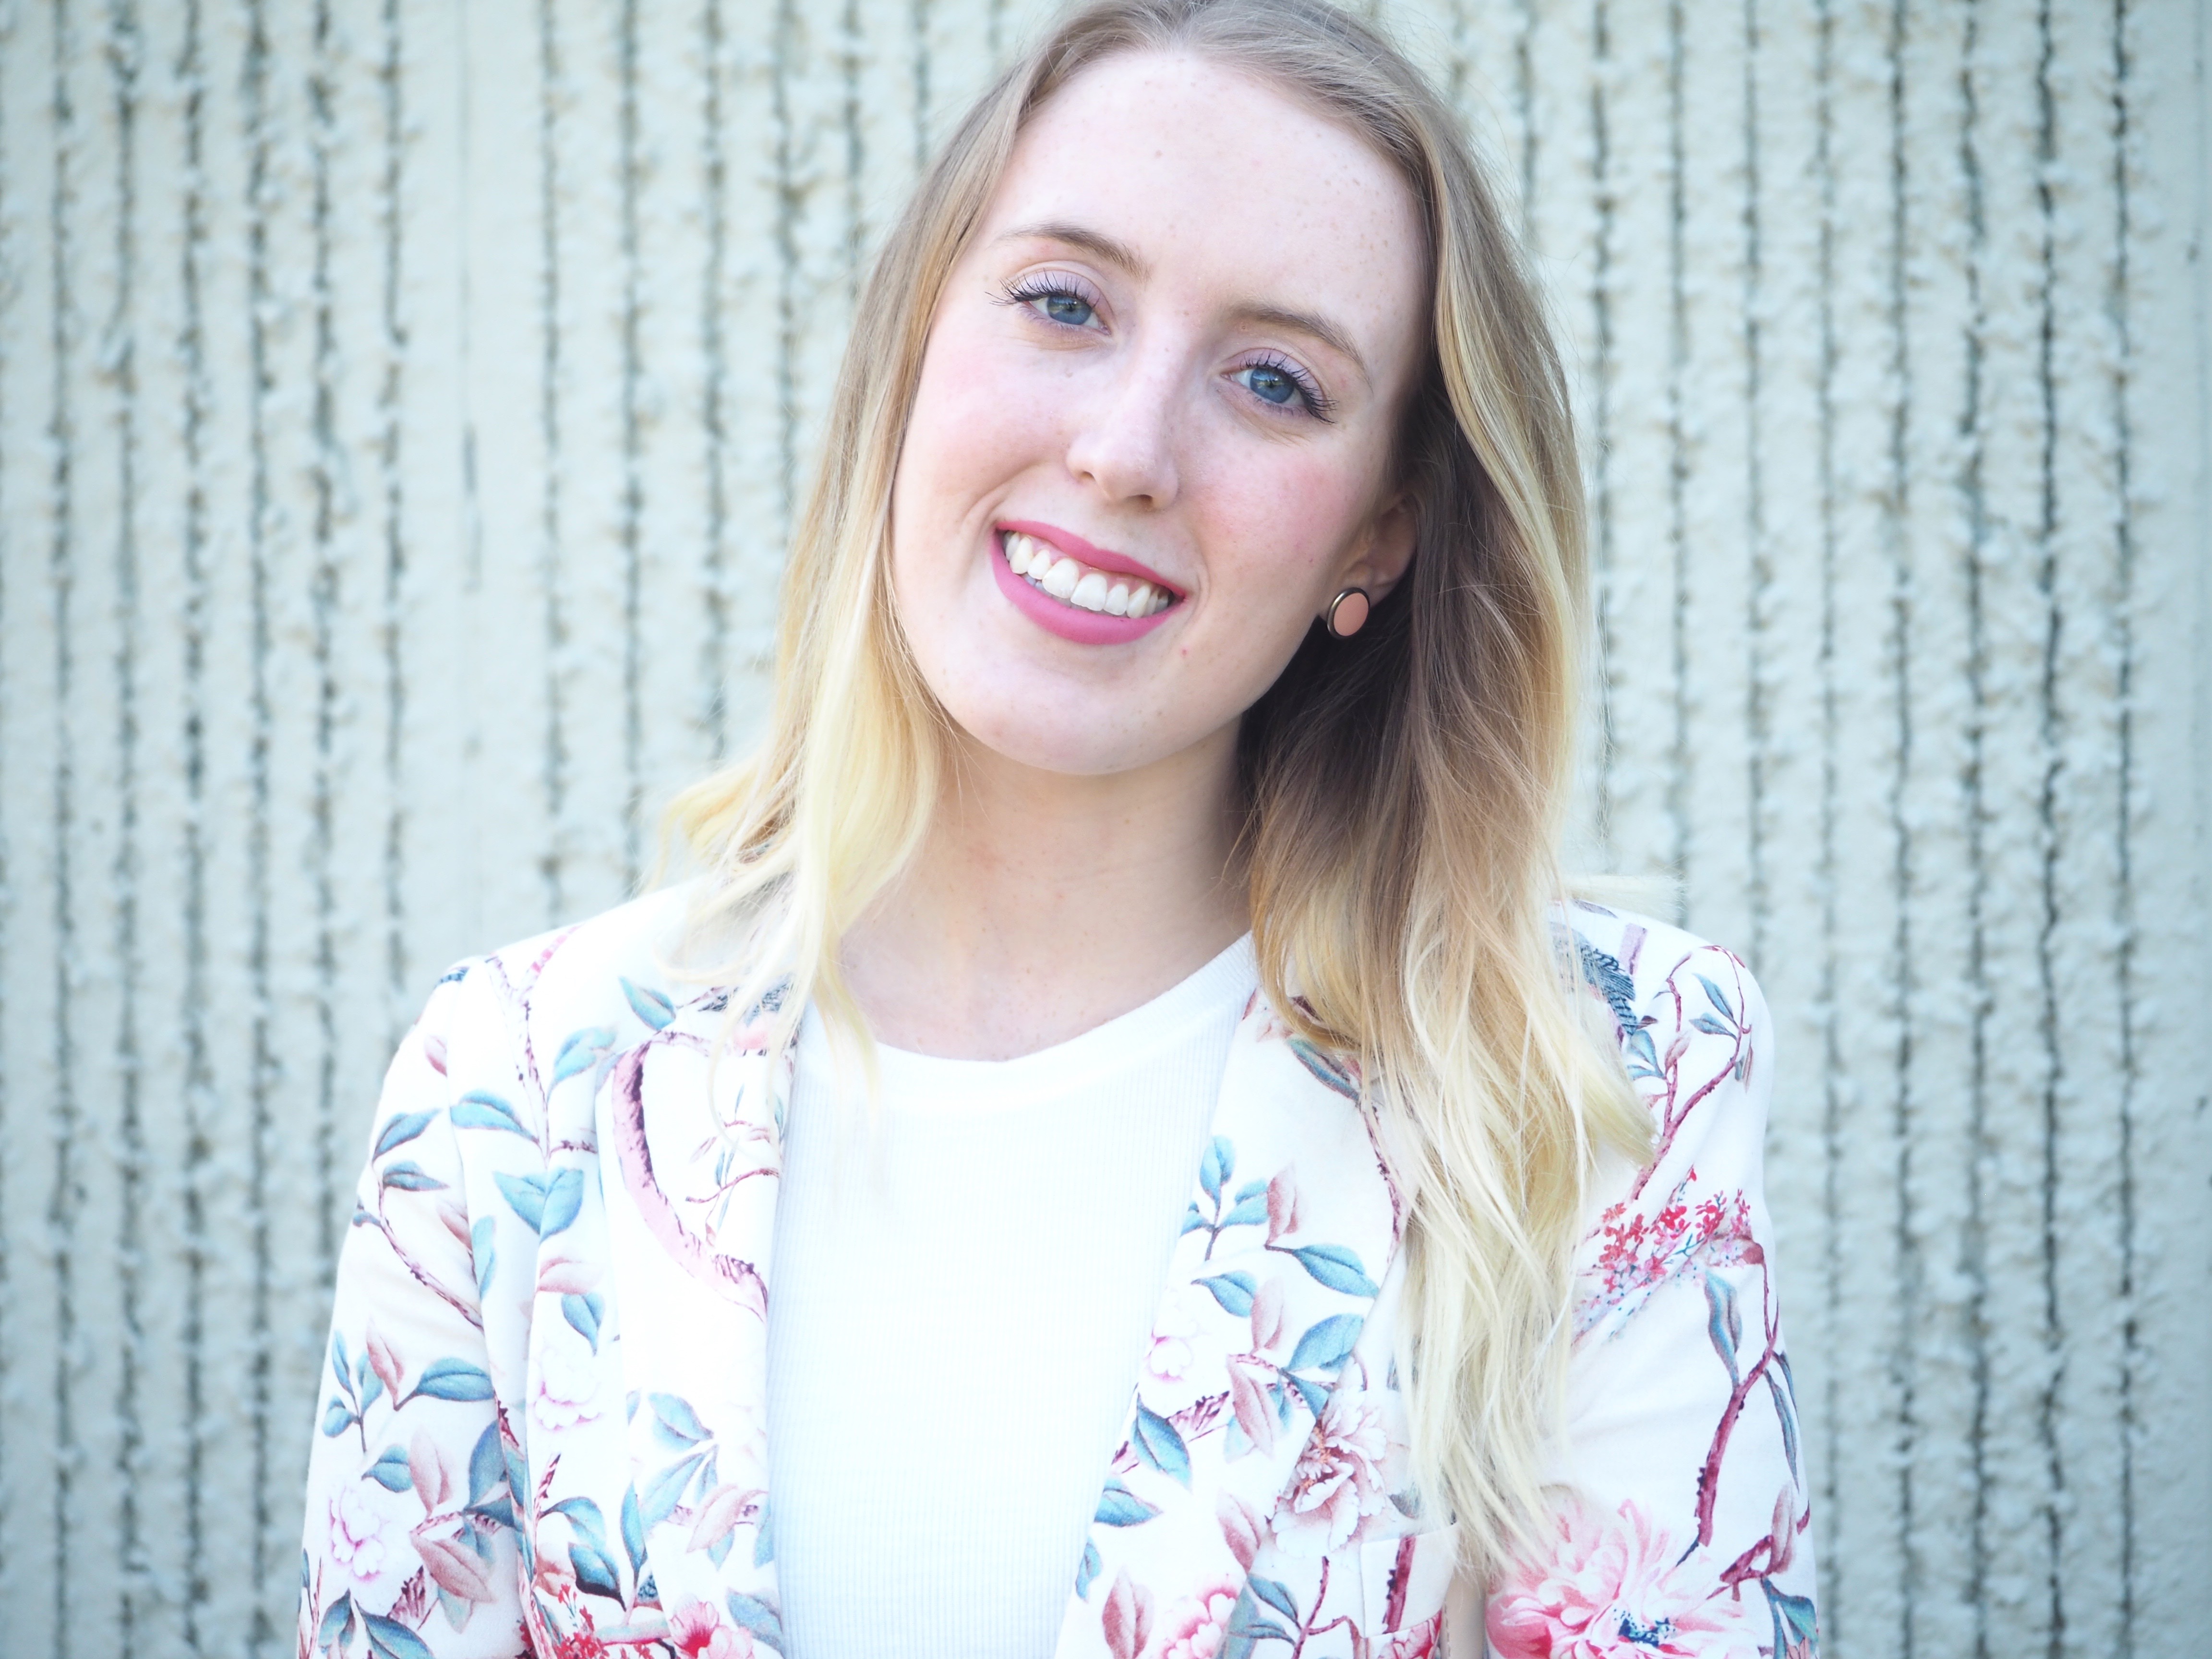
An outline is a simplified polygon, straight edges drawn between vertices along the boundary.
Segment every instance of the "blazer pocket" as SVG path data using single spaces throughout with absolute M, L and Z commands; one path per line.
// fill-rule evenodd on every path
M 1443 1613 L 1456 1566 L 1459 1540 L 1455 1523 L 1423 1532 L 1366 1540 L 1358 1547 L 1364 1599 L 1363 1633 L 1373 1637 L 1419 1629 Z

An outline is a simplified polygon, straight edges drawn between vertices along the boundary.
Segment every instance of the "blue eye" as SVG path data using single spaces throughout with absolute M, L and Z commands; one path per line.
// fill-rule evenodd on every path
M 1287 372 L 1279 366 L 1262 363 L 1253 365 L 1240 372 L 1240 378 L 1248 389 L 1264 400 L 1278 405 L 1285 405 L 1300 397 L 1301 388 Z
M 1046 316 L 1054 321 L 1075 326 L 1087 326 L 1095 318 L 1095 308 L 1079 295 L 1060 290 L 1036 296 L 1034 301 Z

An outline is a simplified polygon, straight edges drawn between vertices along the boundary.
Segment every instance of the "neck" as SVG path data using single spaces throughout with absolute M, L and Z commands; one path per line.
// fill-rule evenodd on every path
M 1249 928 L 1248 891 L 1233 862 L 1237 822 L 1233 729 L 1137 771 L 1091 778 L 1038 771 L 964 742 L 954 756 L 930 830 L 913 864 L 845 940 L 843 965 L 875 1037 L 889 1046 L 952 1058 L 1007 1059 L 1059 1043 L 1139 1006 L 1181 981 Z

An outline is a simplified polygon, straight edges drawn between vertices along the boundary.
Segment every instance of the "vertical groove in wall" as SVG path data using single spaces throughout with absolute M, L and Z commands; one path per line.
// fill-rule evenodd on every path
M 562 374 L 560 176 L 557 143 L 557 103 L 563 78 L 553 0 L 538 0 L 539 92 L 538 154 L 541 230 L 538 281 L 541 346 L 538 418 L 545 459 L 541 489 L 539 580 L 544 603 L 543 625 L 546 665 L 545 709 L 541 775 L 548 840 L 541 874 L 544 908 L 539 926 L 555 923 L 565 914 L 564 828 L 568 802 L 568 758 L 562 675 L 568 629 L 563 600 L 563 457 L 560 395 Z
M 779 508 L 778 537 L 787 536 L 795 521 L 795 489 L 799 465 L 797 388 L 799 252 L 795 238 L 799 193 L 795 178 L 794 140 L 790 84 L 799 21 L 795 0 L 776 0 L 771 70 L 773 144 L 776 184 L 773 243 L 777 258 L 778 328 L 775 346 L 775 394 L 780 422 L 778 453 Z
M 202 1340 L 206 1322 L 208 1261 L 211 1248 L 206 1189 L 211 1152 L 209 1121 L 214 1088 L 208 1031 L 207 753 L 204 672 L 209 605 L 209 490 L 205 468 L 210 397 L 203 310 L 204 261 L 208 254 L 204 181 L 205 140 L 202 0 L 185 0 L 184 45 L 177 70 L 184 100 L 185 173 L 179 285 L 183 324 L 179 345 L 185 393 L 182 434 L 186 507 L 179 540 L 184 568 L 182 740 L 185 799 L 183 832 L 184 953 L 180 1018 L 184 1050 L 180 1107 L 185 1117 L 185 1163 L 181 1179 L 185 1279 L 182 1328 L 185 1463 L 184 1633 L 189 1653 L 201 1653 L 201 1611 L 210 1589 L 204 1536 L 207 1504 L 207 1389 Z
M 1899 1659 L 1917 1659 L 1916 1613 L 1922 1577 L 1913 1466 L 1918 1442 L 1915 1340 L 1922 1313 L 1923 1279 L 1913 1193 L 1913 1005 L 1911 833 L 1905 810 L 1912 750 L 1912 688 L 1910 658 L 1911 574 L 1903 526 L 1911 474 L 1908 445 L 1912 386 L 1906 313 L 1909 303 L 1905 88 L 1905 56 L 1909 14 L 1905 0 L 1893 0 L 1888 36 L 1891 246 L 1889 304 L 1891 393 L 1887 467 L 1889 501 L 1884 529 L 1892 561 L 1887 673 L 1895 705 L 1895 749 L 1887 802 L 1893 853 L 1890 874 L 1897 914 L 1889 944 L 1888 980 L 1895 1036 L 1890 1085 L 1897 1216 L 1895 1243 L 1899 1265 L 1897 1325 L 1891 1352 L 1899 1390 L 1897 1515 L 1905 1551 Z
M 24 287 L 15 242 L 16 161 L 8 121 L 15 104 L 13 82 L 0 74 L 0 434 L 15 430 L 14 369 L 16 331 L 22 326 Z M 15 1392 L 16 1355 L 27 1345 L 18 1310 L 12 1197 L 3 1173 L 0 1173 L 0 1403 L 12 1400 Z M 5 466 L 0 464 L 0 641 L 13 637 L 9 628 L 19 596 L 13 575 L 19 557 L 11 482 Z M 16 857 L 6 815 L 0 811 L 0 962 L 15 961 Z M 0 1041 L 0 1134 L 21 1135 L 22 1102 L 7 1043 Z M 11 1413 L 0 1405 L 0 1506 L 10 1504 L 17 1490 L 15 1424 Z M 0 735 L 13 730 L 14 684 L 0 664 Z M 0 740 L 0 804 L 17 790 L 15 760 Z M 14 988 L 8 974 L 0 973 L 0 1035 L 10 1030 Z M 9 49 L 20 23 L 13 12 L 0 16 L 0 52 Z M 13 1589 L 8 1562 L 0 1559 L 0 1595 Z M 9 1536 L 8 1515 L 0 1512 L 0 1541 Z
M 623 878 L 626 891 L 635 891 L 643 872 L 641 823 L 643 797 L 643 714 L 641 684 L 641 522 L 643 508 L 639 400 L 641 368 L 639 350 L 641 252 L 639 238 L 638 64 L 638 10 L 636 0 L 623 0 L 619 19 L 620 98 L 620 246 L 623 267 L 621 402 L 623 481 L 619 538 L 623 562 L 623 763 L 625 778 L 622 839 Z
M 707 625 L 701 660 L 701 682 L 705 693 L 705 722 L 714 757 L 718 763 L 728 757 L 731 742 L 730 708 L 731 570 L 729 567 L 726 400 L 730 393 L 723 318 L 729 253 L 729 233 L 726 202 L 728 167 L 724 128 L 724 78 L 726 71 L 722 0 L 704 0 L 702 13 L 704 181 L 702 211 L 708 244 L 701 308 L 701 332 L 705 365 L 703 419 L 707 442 L 707 533 L 701 556 Z
M 386 799 L 380 848 L 386 1047 L 397 1046 L 408 988 L 407 914 L 404 899 L 404 773 L 403 763 L 407 704 L 402 598 L 406 575 L 402 397 L 407 342 L 400 313 L 404 140 L 400 0 L 381 0 L 380 86 L 382 123 L 377 210 L 381 243 L 378 319 L 383 368 L 378 391 L 374 454 L 383 512 L 379 655 L 383 684 L 383 739 L 380 759 Z
M 1759 83 L 1762 37 L 1759 0 L 1742 0 L 1741 21 L 1744 56 L 1741 89 L 1745 172 L 1740 218 L 1746 249 L 1741 301 L 1747 370 L 1746 518 L 1744 526 L 1750 568 L 1745 617 L 1747 697 L 1746 713 L 1749 804 L 1746 853 L 1753 931 L 1746 943 L 1754 969 L 1763 970 L 1771 956 L 1765 921 L 1774 906 L 1765 838 L 1767 778 L 1773 737 L 1765 645 L 1773 633 L 1774 562 L 1767 527 L 1760 414 L 1764 391 L 1764 315 L 1766 304 L 1760 207 L 1762 183 Z
M 1689 696 L 1689 568 L 1687 550 L 1688 433 L 1685 412 L 1690 354 L 1687 283 L 1687 156 L 1684 102 L 1686 27 L 1682 0 L 1668 0 L 1666 19 L 1667 286 L 1668 344 L 1664 388 L 1667 456 L 1666 549 L 1668 560 L 1670 734 L 1663 798 L 1670 843 L 1664 856 L 1675 888 L 1672 921 L 1681 921 L 1690 850 L 1689 792 L 1692 785 L 1692 725 Z
M 2035 74 L 2041 302 L 2037 369 L 2044 432 L 2036 582 L 2047 617 L 2039 697 L 2045 769 L 2039 808 L 2042 847 L 2041 923 L 2036 943 L 2036 963 L 2047 1079 L 2042 1098 L 2043 1164 L 2041 1193 L 2044 1341 L 2050 1369 L 2039 1405 L 2037 1430 L 2046 1462 L 2047 1496 L 2042 1508 L 2048 1550 L 2045 1586 L 2051 1650 L 2054 1656 L 2063 1652 L 2066 1620 L 2060 1570 L 2064 1523 L 2062 1510 L 2066 1483 L 2057 1427 L 2063 1352 L 2059 1297 L 2060 1111 L 2066 1060 L 2060 1036 L 2061 998 L 2055 946 L 2061 923 L 2059 795 L 2065 764 L 2058 689 L 2063 641 L 2057 593 L 2060 525 L 2057 473 L 2060 436 L 2054 355 L 2057 332 L 2056 215 L 2051 174 L 2057 160 L 2050 6 L 2045 0 L 2035 18 L 2039 52 Z
M 1984 1173 L 1999 1157 L 1989 1121 L 1988 1066 L 1992 991 L 1989 981 L 1987 911 L 1990 897 L 1984 830 L 1990 811 L 1984 790 L 1985 747 L 1992 712 L 1984 590 L 1990 523 L 1984 478 L 1983 340 L 1990 327 L 1983 289 L 1984 262 L 1989 253 L 1988 210 L 1980 159 L 1983 141 L 1976 85 L 1981 15 L 1978 3 L 1966 9 L 1960 82 L 1963 104 L 1961 161 L 1968 204 L 1966 386 L 1960 428 L 1967 447 L 1961 483 L 1969 528 L 1966 561 L 1969 699 L 1965 810 L 1969 845 L 1970 883 L 1967 898 L 1972 1088 L 1969 1102 L 1971 1158 L 1964 1174 L 1967 1192 L 1968 1326 L 1973 1387 L 1971 1453 L 1974 1491 L 1972 1511 L 1971 1566 L 1977 1659 L 1990 1653 L 1989 1624 L 1984 1601 L 1991 1575 L 1990 1437 L 1992 1388 L 1987 1205 Z
M 1614 185 L 1611 174 L 1612 149 L 1607 113 L 1607 78 L 1611 71 L 1610 0 L 1592 0 L 1593 60 L 1589 73 L 1589 110 L 1592 132 L 1593 187 L 1598 216 L 1590 289 L 1595 334 L 1595 361 L 1591 368 L 1590 442 L 1592 453 L 1592 579 L 1600 668 L 1595 723 L 1599 749 L 1593 811 L 1594 837 L 1601 857 L 1612 866 L 1621 855 L 1615 832 L 1613 777 L 1618 759 L 1618 739 L 1613 720 L 1613 669 L 1620 651 L 1609 578 L 1614 567 L 1614 507 L 1611 488 L 1613 232 Z
M 334 651 L 341 574 L 337 536 L 338 471 L 343 464 L 337 429 L 337 334 L 332 290 L 331 157 L 336 143 L 331 0 L 315 0 L 313 30 L 313 58 L 307 80 L 312 175 L 313 379 L 312 414 L 314 559 L 311 583 L 312 653 L 314 667 L 314 724 L 309 865 L 314 908 L 313 1009 L 319 1044 L 313 1102 L 318 1282 L 328 1282 L 335 1271 L 337 1164 L 334 1121 L 337 1053 L 338 949 L 334 843 L 336 738 L 340 694 Z
M 74 1304 L 80 1117 L 76 1091 L 72 994 L 76 975 L 73 854 L 76 832 L 75 744 L 70 726 L 75 700 L 71 599 L 74 584 L 72 350 L 70 215 L 76 118 L 66 80 L 74 43 L 65 0 L 52 0 L 52 98 L 54 156 L 49 225 L 52 374 L 47 434 L 52 448 L 49 483 L 52 528 L 47 569 L 54 653 L 52 684 L 56 742 L 52 784 L 53 887 L 51 901 L 55 943 L 52 970 L 56 1012 L 52 1042 L 56 1085 L 51 1120 L 54 1145 L 54 1170 L 47 1213 L 55 1311 L 52 1613 L 58 1656 L 71 1625 L 72 1544 L 78 1521 L 75 1480 L 81 1456 L 73 1383 L 80 1340 Z
M 2118 508 L 2113 523 L 2118 643 L 2116 677 L 2118 752 L 2113 810 L 2118 880 L 2116 890 L 2114 972 L 2118 993 L 2121 1065 L 2118 1100 L 2120 1294 L 2124 1308 L 2118 1407 L 2119 1641 L 2117 1659 L 2132 1659 L 2135 1652 L 2136 1545 L 2135 1455 L 2137 1425 L 2134 1384 L 2141 1359 L 2136 1301 L 2136 1188 L 2134 1120 L 2139 1080 L 2135 975 L 2137 938 L 2134 866 L 2135 799 L 2136 556 L 2132 459 L 2135 442 L 2129 403 L 2134 359 L 2130 283 L 2131 234 L 2130 96 L 2132 89 L 2129 0 L 2112 0 L 2112 181 L 2115 204 L 2111 286 L 2106 300 L 2118 362 L 2111 393 Z
M 1845 1328 L 1841 1289 L 1846 1265 L 1840 1229 L 1832 1223 L 1842 1208 L 1844 1068 L 1838 1010 L 1842 988 L 1839 975 L 1838 744 L 1840 724 L 1837 652 L 1837 591 L 1838 571 L 1838 495 L 1835 395 L 1839 358 L 1834 291 L 1838 210 L 1833 98 L 1834 24 L 1831 0 L 1817 0 L 1815 160 L 1820 200 L 1817 258 L 1820 329 L 1818 392 L 1820 509 L 1818 566 L 1819 594 L 1820 775 L 1819 838 L 1814 875 L 1820 902 L 1820 1133 L 1822 1212 L 1832 1222 L 1822 1229 L 1821 1285 L 1823 1326 L 1831 1332 Z M 1816 1511 L 1834 1517 L 1840 1510 L 1842 1367 L 1831 1364 L 1820 1403 L 1820 1440 L 1822 1449 L 1815 1494 Z M 1830 1548 L 1816 1554 L 1823 1634 L 1832 1642 L 1843 1642 L 1846 1608 L 1838 1594 L 1838 1563 Z
M 273 515 L 269 434 L 273 377 L 269 337 L 275 308 L 270 247 L 273 146 L 266 0 L 247 0 L 242 98 L 246 151 L 247 281 L 250 385 L 248 407 L 250 498 L 248 524 L 250 696 L 247 966 L 251 1015 L 246 1200 L 251 1257 L 247 1526 L 252 1584 L 266 1582 L 270 1522 L 271 1243 L 268 1206 L 271 1101 L 276 1060 L 271 1024 L 271 773 L 274 713 L 270 688 Z M 257 1648 L 269 1638 L 258 1620 L 248 1639 Z
M 125 1651 L 136 1650 L 140 1638 L 138 1615 L 147 1570 L 138 1499 L 145 1449 L 139 1393 L 145 1336 L 143 1321 L 146 1148 L 143 1129 L 137 1000 L 141 970 L 138 929 L 137 670 L 141 638 L 138 607 L 137 369 L 136 365 L 136 124 L 140 45 L 135 7 L 122 0 L 110 9 L 106 52 L 114 112 L 117 211 L 113 252 L 118 290 L 103 348 L 117 390 L 113 422 L 118 443 L 118 491 L 120 500 L 114 560 L 116 740 L 118 818 L 113 884 L 117 896 L 112 953 L 119 980 L 120 1015 L 116 1047 L 121 1213 L 117 1220 L 120 1313 L 117 1468 L 122 1591 L 115 1611 Z

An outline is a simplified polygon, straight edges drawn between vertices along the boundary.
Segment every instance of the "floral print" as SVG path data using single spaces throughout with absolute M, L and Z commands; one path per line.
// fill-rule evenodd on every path
M 1446 1631 L 1458 1533 L 1413 1492 L 1397 1361 L 1403 1337 L 1402 1210 L 1355 1066 L 1302 1042 L 1255 996 L 1236 1038 L 1156 1321 L 1071 1588 L 1059 1659 L 1414 1659 L 1461 1642 L 1505 1659 L 1551 1656 L 1811 1654 L 1815 1642 L 1803 1475 L 1758 1180 L 1769 1061 L 1758 991 L 1735 957 L 1659 926 L 1581 906 L 1566 915 L 1590 992 L 1608 1011 L 1657 1137 L 1650 1165 L 1602 1176 L 1579 1261 L 1565 1425 L 1546 1471 L 1560 1496 L 1540 1547 L 1504 1574 L 1476 1629 Z M 455 969 L 441 984 L 388 1073 L 343 1255 L 311 1474 L 299 1632 L 300 1659 L 463 1659 L 463 1656 L 738 1659 L 784 1652 L 763 1408 L 775 1200 L 793 1056 L 770 1042 L 777 999 L 737 1009 L 726 988 L 682 985 L 664 965 L 686 914 L 681 889 Z

